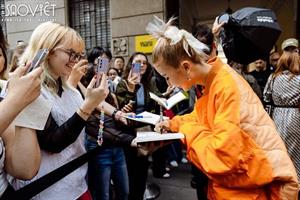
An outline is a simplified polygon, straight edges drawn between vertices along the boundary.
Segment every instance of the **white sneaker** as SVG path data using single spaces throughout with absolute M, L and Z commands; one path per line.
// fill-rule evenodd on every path
M 171 175 L 169 173 L 165 173 L 162 177 L 163 178 L 170 178 Z
M 178 167 L 178 165 L 177 161 L 174 160 L 170 162 L 170 165 L 173 167 Z
M 184 164 L 188 163 L 188 161 L 184 156 L 181 160 L 181 163 L 185 163 Z

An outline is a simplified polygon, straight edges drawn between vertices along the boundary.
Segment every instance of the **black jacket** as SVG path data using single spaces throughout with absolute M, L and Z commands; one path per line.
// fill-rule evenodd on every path
M 44 130 L 37 130 L 37 136 L 40 147 L 42 149 L 46 151 L 54 153 L 58 153 L 74 142 L 75 142 L 82 130 L 86 125 L 86 121 L 84 120 L 75 112 L 73 116 L 60 126 L 58 126 L 50 112 L 50 114 L 46 124 Z

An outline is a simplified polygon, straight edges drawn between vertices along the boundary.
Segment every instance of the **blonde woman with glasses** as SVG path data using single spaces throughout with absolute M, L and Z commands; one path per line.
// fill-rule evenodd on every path
M 105 74 L 102 75 L 100 86 L 94 88 L 96 81 L 96 77 L 93 78 L 87 89 L 85 100 L 83 100 L 79 92 L 73 86 L 68 85 L 66 81 L 72 70 L 75 65 L 86 65 L 87 61 L 83 60 L 84 42 L 78 33 L 71 28 L 52 22 L 45 22 L 38 26 L 32 34 L 28 46 L 20 59 L 20 63 L 28 63 L 40 49 L 48 49 L 49 53 L 42 65 L 43 70 L 41 95 L 52 105 L 51 112 L 45 127 L 43 131 L 37 131 L 37 135 L 42 155 L 40 168 L 38 174 L 30 181 L 13 180 L 13 186 L 17 189 L 22 187 L 67 163 L 85 153 L 83 128 L 85 127 L 87 119 L 95 108 L 98 105 L 105 99 L 108 93 L 107 78 Z M 83 165 L 76 170 L 34 197 L 33 199 L 52 200 L 66 199 L 70 200 L 77 199 L 88 196 L 88 190 L 85 178 L 87 171 L 87 165 Z

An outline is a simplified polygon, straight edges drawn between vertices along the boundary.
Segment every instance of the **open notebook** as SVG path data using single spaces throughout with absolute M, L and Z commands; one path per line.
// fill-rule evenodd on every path
M 172 140 L 180 139 L 184 138 L 184 135 L 181 133 L 165 133 L 161 134 L 156 132 L 137 132 L 137 134 L 136 139 L 137 143 L 148 142 L 155 141 Z
M 160 119 L 160 115 L 155 114 L 145 111 L 135 116 L 131 116 L 131 115 L 124 116 L 125 118 L 136 121 L 140 122 L 154 125 L 158 123 Z M 168 117 L 164 117 L 164 120 L 170 119 Z
M 172 96 L 168 99 L 161 98 L 154 94 L 155 93 L 149 92 L 150 96 L 150 98 L 151 98 L 156 101 L 159 105 L 163 106 L 165 109 L 169 109 L 171 108 L 178 103 L 183 100 L 187 98 L 182 92 L 179 92 Z

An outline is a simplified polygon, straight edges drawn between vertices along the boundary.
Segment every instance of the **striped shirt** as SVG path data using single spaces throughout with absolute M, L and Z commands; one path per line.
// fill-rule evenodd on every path
M 284 141 L 289 154 L 295 166 L 299 182 L 300 178 L 300 133 L 300 113 L 299 109 L 300 99 L 300 75 L 296 75 L 292 76 L 290 72 L 286 70 L 279 75 L 275 77 L 274 81 L 272 80 L 272 76 L 270 76 L 266 85 L 264 92 L 264 100 L 269 103 L 272 98 L 275 105 L 273 112 L 272 117 L 283 141 Z

